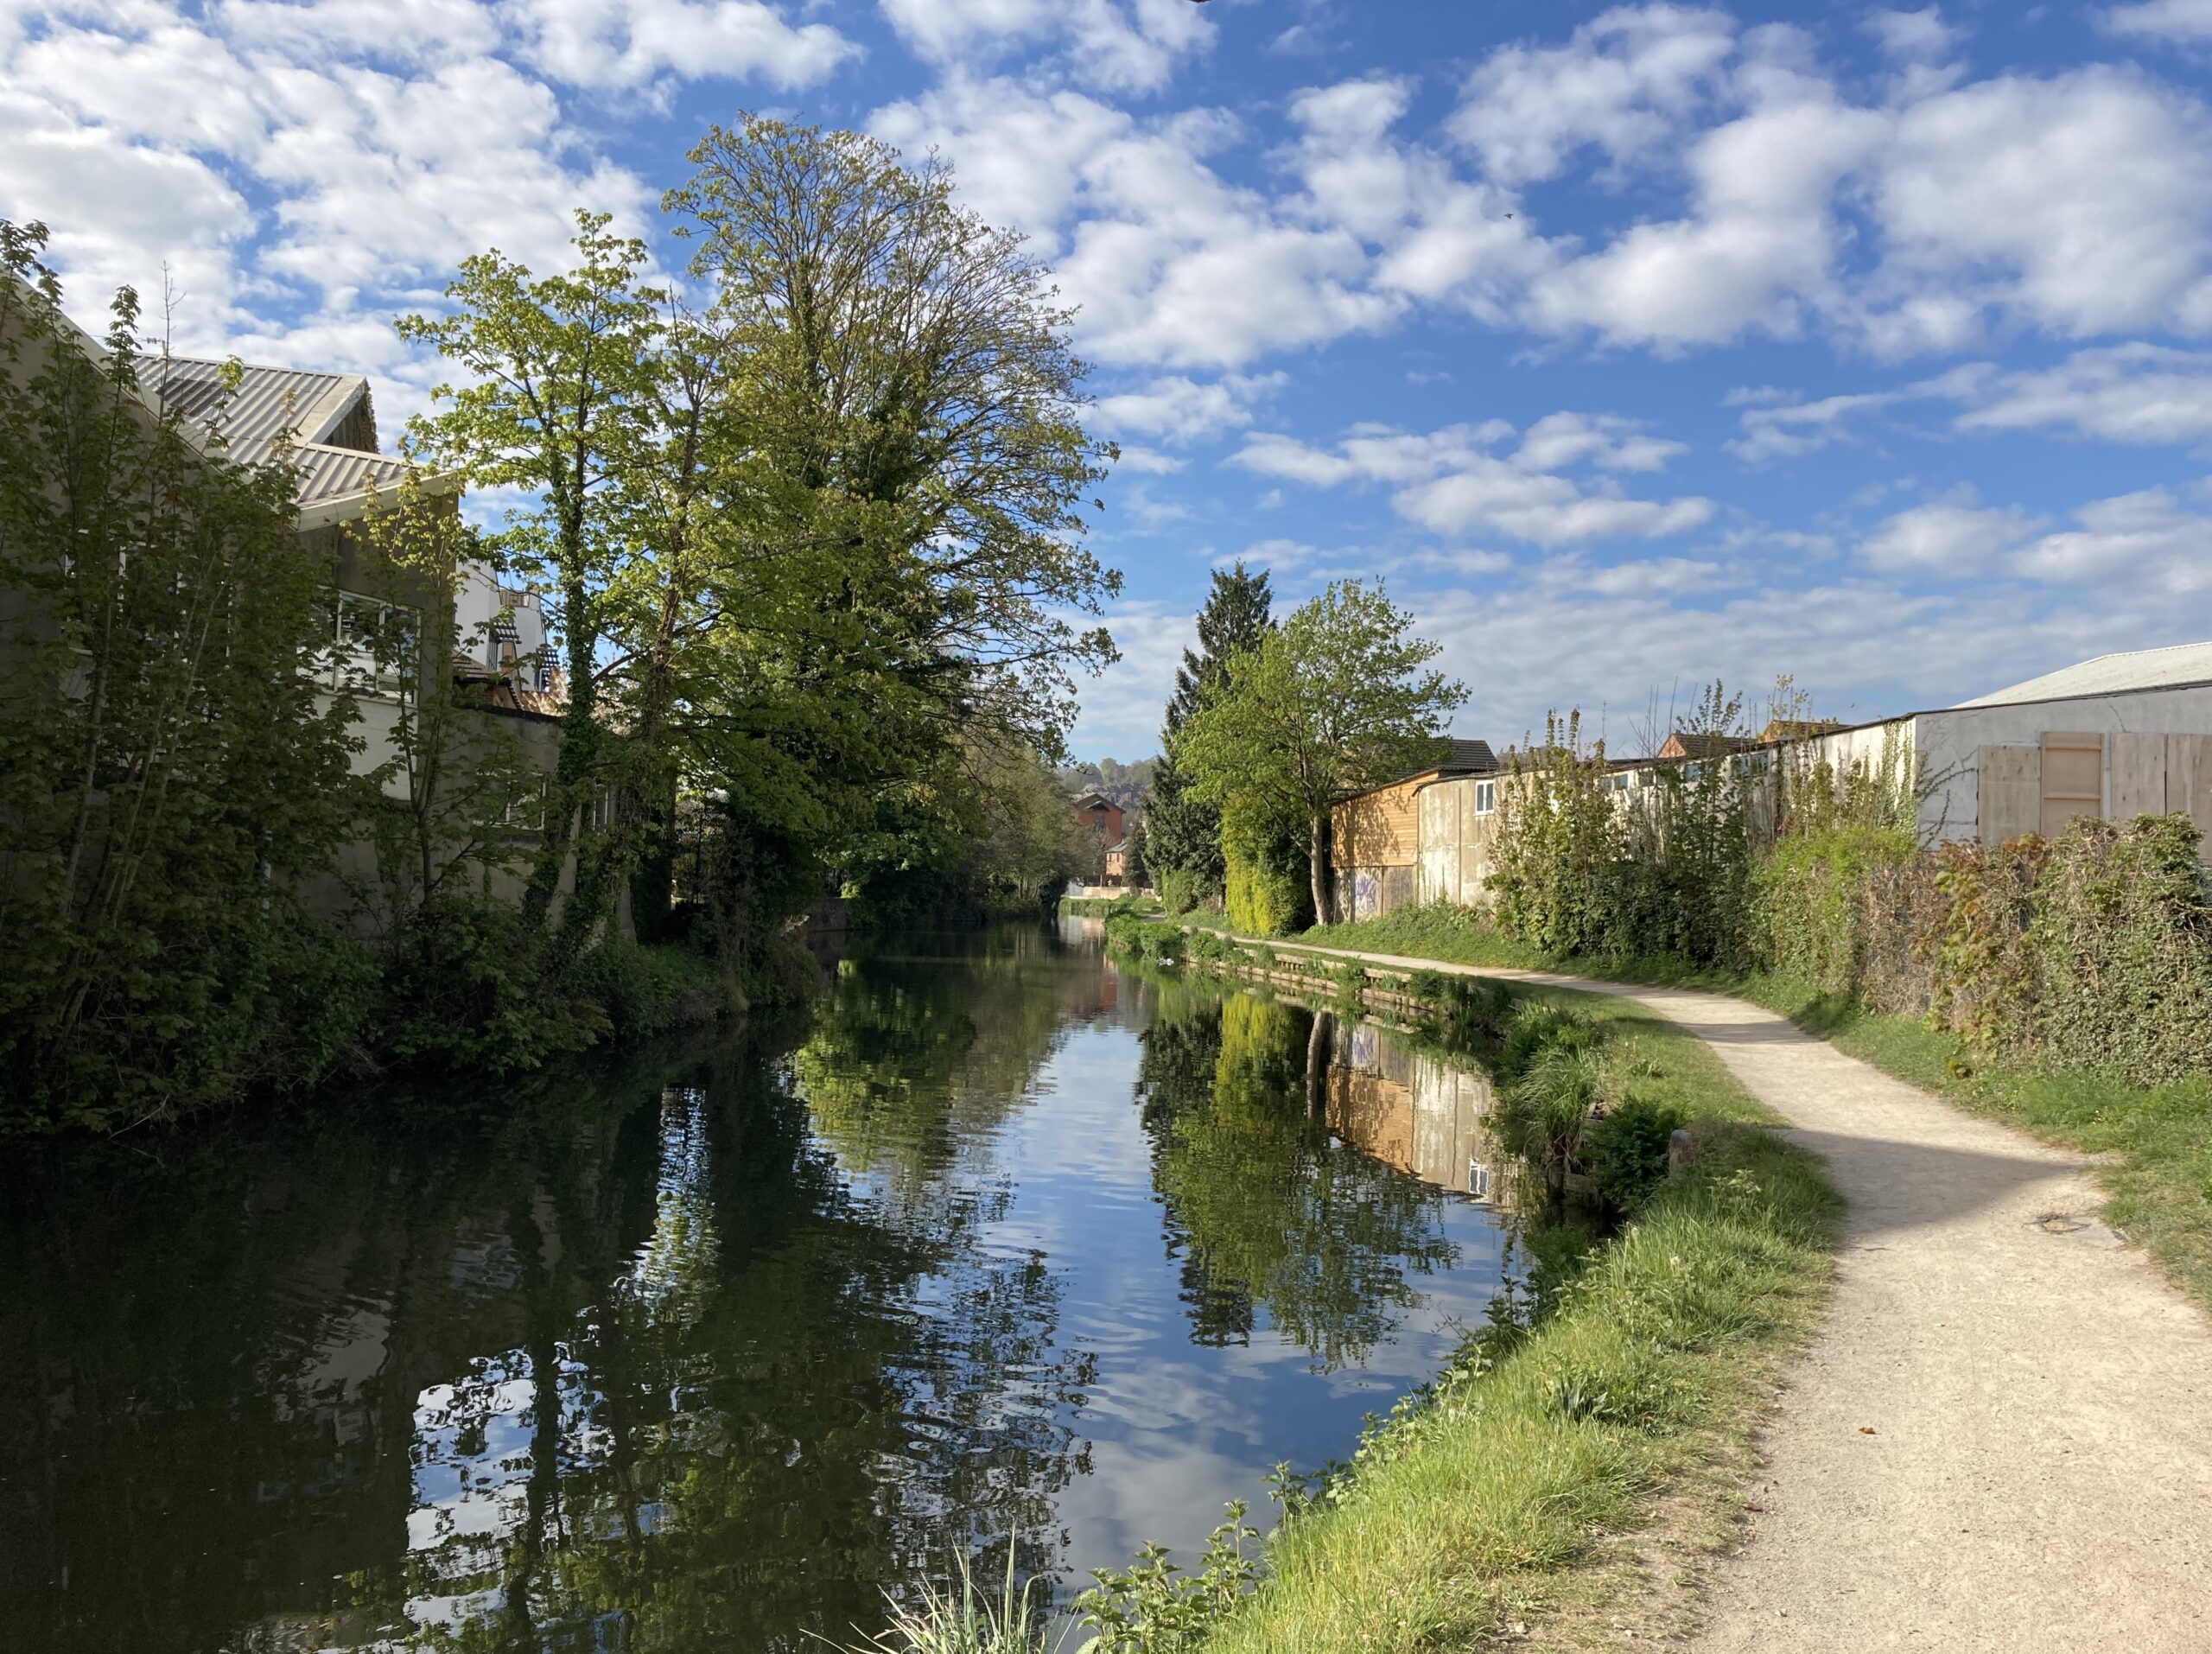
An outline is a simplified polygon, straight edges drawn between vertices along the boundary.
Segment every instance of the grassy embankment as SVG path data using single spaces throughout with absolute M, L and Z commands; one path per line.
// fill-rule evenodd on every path
M 1749 1097 L 1703 1044 L 1634 1005 L 1601 996 L 1533 989 L 1529 995 L 1568 1002 L 1603 1025 L 1614 1088 L 1681 1111 L 1701 1145 L 1698 1161 L 1668 1180 L 1522 1333 L 1480 1344 L 1370 1441 L 1338 1497 L 1288 1521 L 1270 1541 L 1264 1583 L 1205 1644 L 1209 1652 L 1476 1650 L 1532 1619 L 1547 1645 L 1617 1644 L 1623 1623 L 1664 1630 L 1674 1608 L 1651 1557 L 1703 1554 L 1722 1543 L 1740 1505 L 1751 1424 L 1775 1389 L 1780 1358 L 1804 1338 L 1825 1296 L 1840 1203 L 1815 1161 L 1761 1128 L 1775 1116 Z
M 1778 976 L 1703 970 L 1669 959 L 1541 958 L 1456 910 L 1408 909 L 1377 920 L 1315 928 L 1295 940 L 1471 964 L 1541 969 L 1629 983 L 1702 988 L 1736 994 L 1777 1012 L 1885 1072 L 1947 1097 L 1969 1110 L 2067 1147 L 2109 1157 L 2099 1174 L 2109 1195 L 2106 1219 L 2144 1246 L 2179 1286 L 2212 1309 L 2212 1080 L 2204 1078 L 2146 1089 L 2094 1073 L 2034 1071 L 1992 1062 L 1961 1040 L 1908 1017 L 1872 1014 L 1842 996 Z

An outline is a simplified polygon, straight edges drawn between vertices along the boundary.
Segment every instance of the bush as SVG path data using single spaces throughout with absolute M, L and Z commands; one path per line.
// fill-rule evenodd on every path
M 535 1069 L 553 1058 L 588 1048 L 612 1030 L 611 1019 L 593 1000 L 569 984 L 546 983 L 534 965 L 536 939 L 516 907 L 491 897 L 444 900 L 423 910 L 407 926 L 386 976 L 383 1049 L 403 1062 L 429 1059 L 498 1076 Z
M 1616 1210 L 1630 1212 L 1640 1207 L 1668 1174 L 1672 1134 L 1687 1123 L 1683 1113 L 1674 1106 L 1631 1095 L 1592 1125 L 1585 1146 L 1593 1182 L 1599 1197 Z
M 637 1040 L 712 1018 L 727 1001 L 727 989 L 715 963 L 690 949 L 677 945 L 644 946 L 618 941 L 603 944 L 576 962 L 565 975 L 570 990 L 599 1007 L 606 1015 L 616 1040 Z
M 1179 917 L 1197 910 L 1205 902 L 1207 893 L 1202 875 L 1197 870 L 1176 868 L 1162 872 L 1158 880 L 1158 894 L 1166 912 L 1170 917 Z

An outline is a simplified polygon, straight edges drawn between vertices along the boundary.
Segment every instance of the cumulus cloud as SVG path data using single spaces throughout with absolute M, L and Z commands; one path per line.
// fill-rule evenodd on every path
M 1054 258 L 1061 289 L 1078 308 L 1077 331 L 1087 353 L 1107 364 L 1236 369 L 1272 350 L 1319 343 L 1384 325 L 1401 313 L 1400 302 L 1366 284 L 1367 254 L 1356 235 L 1223 177 L 1207 158 L 1240 137 L 1238 124 L 1217 111 L 1193 111 L 1146 122 L 1080 92 L 1041 93 L 1017 82 L 950 80 L 925 96 L 879 111 L 874 130 L 907 149 L 938 147 L 958 169 L 964 196 L 988 217 L 997 207 Z
M 2139 3 L 2115 6 L 2103 12 L 2105 25 L 2118 34 L 2189 43 L 2212 41 L 2212 0 L 2144 0 Z
M 1230 375 L 1203 383 L 1181 374 L 1154 378 L 1140 388 L 1103 397 L 1096 406 L 1099 422 L 1106 430 L 1154 435 L 1180 442 L 1189 442 L 1249 426 L 1254 402 L 1285 385 L 1287 377 L 1279 372 L 1256 376 Z
M 1186 0 L 880 0 L 883 15 L 903 40 L 924 58 L 948 67 L 988 63 L 1015 48 L 1052 45 L 1065 71 L 1084 84 L 1107 91 L 1155 92 L 1167 82 L 1183 60 L 1209 49 L 1217 27 L 1206 14 Z
M 2013 508 L 1981 508 L 1969 493 L 1910 508 L 1886 518 L 1861 544 L 1862 554 L 1876 568 L 1894 570 L 1920 569 L 1950 575 L 1969 574 L 1993 567 L 2001 554 L 2019 545 L 2038 525 L 2036 519 Z
M 1687 218 L 1637 225 L 1603 249 L 1570 261 L 1536 281 L 1530 297 L 1534 320 L 1552 330 L 1589 328 L 1610 342 L 1673 347 L 1722 343 L 1754 330 L 1787 337 L 1802 331 L 1808 313 L 1830 307 L 1840 232 L 1833 201 L 1838 185 L 1874 152 L 1883 135 L 1883 118 L 1840 101 L 1825 81 L 1775 69 L 1757 78 L 1754 107 L 1698 139 L 1688 152 L 1693 209 Z
M 1940 284 L 1979 308 L 1998 309 L 2064 336 L 2182 324 L 2196 329 L 2212 324 L 2212 291 L 2205 283 L 2212 242 L 2212 137 L 2202 105 L 2126 73 L 2099 67 L 2045 80 L 2012 74 L 1953 90 L 1905 109 L 1872 181 L 1885 258 L 1874 289 Z M 1894 345 L 1943 347 L 1961 342 L 1940 328 L 1924 338 L 1908 328 Z
M 825 24 L 794 22 L 768 0 L 524 0 L 496 7 L 460 0 L 337 0 L 311 8 L 276 0 L 226 0 L 202 8 L 147 0 L 96 14 L 58 14 L 0 57 L 0 213 L 53 224 L 56 259 L 79 293 L 126 282 L 159 292 L 164 264 L 181 292 L 177 343 L 189 349 L 258 338 L 279 360 L 314 349 L 319 365 L 391 368 L 403 359 L 382 320 L 392 309 L 429 302 L 457 261 L 490 244 L 536 265 L 561 258 L 574 207 L 587 203 L 642 224 L 652 194 L 633 173 L 591 152 L 561 100 L 561 85 L 632 88 L 666 78 L 719 74 L 788 88 L 816 82 L 852 55 L 855 48 Z
M 2212 444 L 2212 353 L 2138 343 L 2076 352 L 2052 368 L 1999 372 L 1991 369 L 1942 380 L 1970 404 L 1954 422 L 1963 430 L 2059 429 L 2115 443 L 2196 445 Z
M 1656 469 L 1679 447 L 1641 436 L 1628 421 L 1565 414 L 1531 425 L 1510 458 L 1491 451 L 1516 432 L 1504 422 L 1454 426 L 1425 435 L 1371 426 L 1357 427 L 1331 451 L 1274 433 L 1255 436 L 1236 456 L 1236 463 L 1262 474 L 1325 488 L 1364 482 L 1390 487 L 1394 509 L 1408 520 L 1445 536 L 1484 529 L 1536 544 L 1554 545 L 1628 538 L 1657 538 L 1692 529 L 1709 519 L 1714 507 L 1708 499 L 1688 497 L 1663 501 L 1629 498 L 1611 479 L 1577 479 L 1560 469 L 1582 461 L 1614 469 Z
M 1508 46 L 1492 54 L 1471 74 L 1449 126 L 1453 136 L 1477 156 L 1489 177 L 1514 185 L 1555 177 L 1582 149 L 1595 147 L 1616 166 L 1648 163 L 1713 91 L 1719 70 L 1734 48 L 1734 24 L 1724 11 L 1662 3 L 1613 9 L 1578 28 L 1560 47 Z
M 2088 503 L 2072 513 L 2077 526 L 2044 536 L 2018 550 L 2014 564 L 2021 573 L 2045 582 L 2091 582 L 2121 576 L 2139 593 L 2167 598 L 2200 595 L 2212 588 L 2212 563 L 2204 554 L 2212 540 L 2212 517 L 2183 504 L 2165 488 L 2155 488 Z

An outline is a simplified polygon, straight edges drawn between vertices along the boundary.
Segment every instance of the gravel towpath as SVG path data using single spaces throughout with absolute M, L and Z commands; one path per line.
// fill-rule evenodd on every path
M 1892 1649 L 1967 1654 L 2122 1649 L 2132 1654 L 2212 1654 L 2212 1322 L 2096 1216 L 2102 1200 L 2085 1159 L 1976 1117 L 1803 1034 L 1782 1017 L 1728 996 L 1362 954 L 1370 962 L 1541 981 L 1630 997 L 1707 1040 L 1747 1090 L 1790 1122 L 1794 1139 L 1822 1155 L 1849 1206 L 1832 1310 L 1759 1436 L 1762 1468 L 1741 1543 L 1713 1567 L 1695 1648 L 1713 1654 L 1856 1654 Z

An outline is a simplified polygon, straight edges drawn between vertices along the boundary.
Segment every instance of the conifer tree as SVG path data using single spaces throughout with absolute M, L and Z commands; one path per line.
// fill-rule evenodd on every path
M 1183 728 L 1223 681 L 1229 660 L 1255 650 L 1272 628 L 1270 576 L 1267 569 L 1249 570 L 1240 559 L 1230 569 L 1214 571 L 1211 592 L 1197 620 L 1198 649 L 1185 651 L 1162 728 L 1163 757 L 1154 774 L 1146 819 L 1145 872 L 1155 887 L 1171 871 L 1194 875 L 1202 887 L 1217 889 L 1224 877 L 1219 805 L 1190 797 L 1187 779 L 1177 760 L 1177 746 Z

